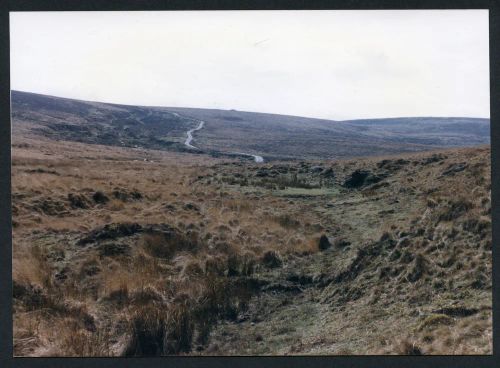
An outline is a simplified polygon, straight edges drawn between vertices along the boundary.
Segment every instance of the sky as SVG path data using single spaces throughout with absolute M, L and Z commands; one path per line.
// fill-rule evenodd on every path
M 327 11 L 193 11 L 115 12 L 11 12 L 10 17 L 11 89 L 86 100 L 136 105 L 211 108 L 273 113 L 339 120 L 347 119 L 413 116 L 456 116 L 489 118 L 489 50 L 487 10 Z

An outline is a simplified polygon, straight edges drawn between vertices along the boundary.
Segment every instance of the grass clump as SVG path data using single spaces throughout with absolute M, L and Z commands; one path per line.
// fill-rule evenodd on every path
M 457 198 L 459 199 L 449 200 L 447 205 L 440 210 L 438 217 L 438 221 L 451 221 L 456 219 L 471 210 L 474 206 L 472 202 L 465 198 Z
M 195 252 L 198 247 L 197 239 L 177 232 L 159 233 L 152 232 L 150 233 L 145 233 L 140 240 L 140 245 L 149 255 L 157 258 L 170 259 L 177 253 L 181 251 Z
M 123 352 L 123 356 L 160 356 L 171 355 L 190 351 L 193 334 L 193 323 L 192 316 L 189 310 L 186 306 L 171 306 L 161 308 L 151 305 L 138 310 L 132 317 L 130 323 L 130 338 Z
M 417 329 L 419 331 L 428 330 L 440 325 L 450 325 L 454 323 L 454 319 L 449 316 L 444 314 L 431 314 L 422 321 L 419 325 Z
M 282 266 L 283 262 L 282 258 L 278 252 L 274 250 L 269 250 L 264 253 L 261 259 L 261 263 L 270 268 L 276 268 Z
M 396 350 L 396 354 L 401 355 L 423 355 L 421 348 L 416 345 L 416 343 L 408 341 L 409 340 L 403 340 L 399 345 Z

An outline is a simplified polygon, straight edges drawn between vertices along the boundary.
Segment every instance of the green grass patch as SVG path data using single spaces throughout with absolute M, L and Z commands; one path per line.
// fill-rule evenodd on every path
M 302 188 L 291 187 L 281 190 L 275 190 L 271 193 L 276 196 L 290 197 L 313 196 L 334 196 L 339 193 L 339 189 L 334 187 L 312 188 L 310 189 L 306 188 Z

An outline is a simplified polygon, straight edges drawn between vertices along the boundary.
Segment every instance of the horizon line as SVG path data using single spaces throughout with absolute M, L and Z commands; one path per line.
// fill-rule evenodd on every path
M 48 97 L 64 99 L 90 103 L 97 103 L 111 105 L 126 106 L 135 107 L 156 108 L 191 109 L 226 111 L 232 111 L 246 113 L 258 114 L 277 115 L 300 118 L 337 122 L 347 122 L 352 121 L 373 120 L 399 119 L 420 118 L 437 118 L 444 119 L 459 118 L 476 119 L 491 120 L 491 117 L 465 116 L 454 115 L 438 116 L 433 115 L 419 116 L 391 116 L 375 118 L 356 118 L 336 120 L 334 119 L 322 118 L 299 115 L 293 115 L 281 113 L 276 113 L 253 111 L 241 110 L 233 108 L 225 109 L 220 108 L 204 107 L 175 106 L 157 105 L 148 105 L 138 104 L 122 103 L 101 101 L 59 96 L 37 92 L 13 89 L 10 89 L 11 95 L 11 104 L 12 102 L 12 92 L 16 92 L 39 95 Z

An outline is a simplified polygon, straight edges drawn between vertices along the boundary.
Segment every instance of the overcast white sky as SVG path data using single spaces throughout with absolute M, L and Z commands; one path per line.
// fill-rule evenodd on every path
M 262 11 L 162 12 L 51 12 L 11 13 L 11 89 L 96 101 L 146 105 L 232 109 L 334 119 L 368 118 L 408 116 L 454 116 L 489 117 L 489 83 L 488 10 L 446 10 L 442 11 Z

